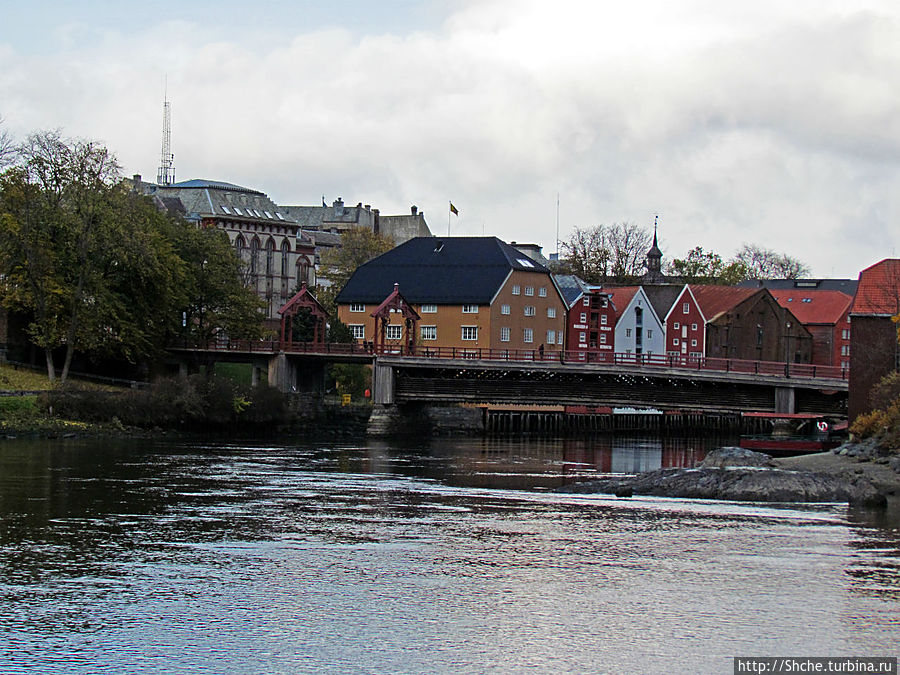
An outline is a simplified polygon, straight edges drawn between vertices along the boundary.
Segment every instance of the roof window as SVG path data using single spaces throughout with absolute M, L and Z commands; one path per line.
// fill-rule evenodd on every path
M 517 259 L 517 261 L 519 264 L 525 267 L 532 268 L 534 267 L 533 263 L 529 260 L 521 258 Z
M 271 219 L 273 218 L 272 214 L 270 212 L 266 211 L 264 211 L 266 218 Z
M 285 219 L 281 213 L 276 211 L 275 213 L 276 217 L 280 220 L 285 220 Z
M 231 215 L 231 212 L 227 206 L 223 205 L 221 207 L 222 211 L 226 214 Z
M 244 215 L 243 214 L 240 209 L 239 207 L 234 206 L 233 208 L 236 214 L 240 216 Z

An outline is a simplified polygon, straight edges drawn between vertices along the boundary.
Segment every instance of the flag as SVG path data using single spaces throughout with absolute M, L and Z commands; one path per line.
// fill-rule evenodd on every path
M 458 216 L 459 214 L 458 210 L 450 201 L 450 212 Z

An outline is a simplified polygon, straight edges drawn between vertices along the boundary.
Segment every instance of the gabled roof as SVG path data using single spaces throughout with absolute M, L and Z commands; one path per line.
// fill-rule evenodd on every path
M 649 301 L 658 317 L 666 317 L 672 306 L 682 292 L 683 286 L 670 284 L 644 284 L 642 287 Z
M 719 315 L 729 310 L 760 291 L 760 289 L 746 288 L 732 286 L 710 285 L 695 285 L 691 284 L 690 289 L 704 317 L 707 322 L 713 321 Z
M 900 313 L 900 259 L 885 259 L 860 272 L 858 287 L 851 311 L 852 315 L 865 315 L 892 316 Z
M 553 278 L 562 294 L 567 307 L 570 308 L 586 293 L 590 290 L 591 286 L 586 282 L 575 275 L 562 275 L 554 274 Z
M 612 287 L 607 289 L 615 310 L 615 317 L 617 322 L 635 295 L 640 290 L 640 286 L 630 286 L 628 287 Z
M 495 237 L 417 237 L 410 240 L 359 267 L 335 299 L 337 303 L 380 303 L 392 292 L 395 283 L 399 283 L 405 297 L 410 303 L 457 304 L 489 304 L 512 271 L 544 272 L 550 282 L 549 270 Z
M 825 324 L 832 325 L 838 323 L 852 303 L 853 298 L 845 293 L 838 291 L 823 290 L 791 289 L 784 290 L 770 288 L 769 290 L 780 306 L 790 310 L 800 323 L 805 325 L 814 324 Z

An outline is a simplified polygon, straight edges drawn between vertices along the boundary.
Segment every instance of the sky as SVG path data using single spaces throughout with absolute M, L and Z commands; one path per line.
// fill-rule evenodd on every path
M 628 222 L 651 228 L 657 216 L 664 263 L 699 245 L 729 259 L 744 243 L 763 246 L 803 260 L 817 277 L 856 278 L 860 270 L 897 253 L 900 204 L 900 4 L 893 0 L 753 0 L 643 0 L 617 1 L 442 0 L 214 1 L 133 3 L 89 1 L 16 3 L 0 0 L 0 116 L 15 139 L 45 128 L 105 143 L 117 156 L 124 175 L 155 179 L 160 160 L 164 99 L 169 99 L 176 178 L 222 180 L 262 191 L 280 205 L 312 205 L 342 197 L 346 204 L 370 204 L 385 214 L 407 213 L 416 204 L 436 235 L 495 235 L 507 241 L 539 243 L 548 255 L 578 227 Z

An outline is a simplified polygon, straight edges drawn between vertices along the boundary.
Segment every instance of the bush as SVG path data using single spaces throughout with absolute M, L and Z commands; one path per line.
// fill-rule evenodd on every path
M 850 431 L 855 435 L 861 438 L 875 438 L 881 447 L 900 448 L 900 373 L 895 372 L 884 377 L 872 390 L 870 394 L 870 401 L 873 407 L 873 411 L 858 416 L 851 426 Z

